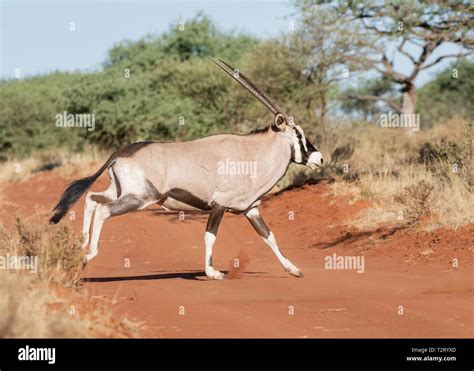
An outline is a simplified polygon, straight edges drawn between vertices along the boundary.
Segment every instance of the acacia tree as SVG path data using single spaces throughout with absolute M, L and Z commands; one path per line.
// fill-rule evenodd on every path
M 365 69 L 363 59 L 367 46 L 373 45 L 373 40 L 362 33 L 362 26 L 348 24 L 348 20 L 343 18 L 333 9 L 329 7 L 321 7 L 315 8 L 303 2 L 297 2 L 294 14 L 288 17 L 289 30 L 278 38 L 262 44 L 248 57 L 247 68 L 248 74 L 255 77 L 269 95 L 274 97 L 291 112 L 307 123 L 317 123 L 318 131 L 324 141 L 326 115 L 330 108 L 331 98 L 336 96 L 339 83 L 348 79 L 353 72 Z M 308 125 L 307 129 L 312 130 Z
M 303 68 L 302 73 L 304 78 L 312 84 L 308 95 L 308 104 L 317 107 L 319 125 L 324 131 L 325 119 L 328 109 L 328 105 L 331 94 L 336 90 L 340 82 L 349 78 L 350 74 L 365 69 L 365 56 L 375 41 L 363 33 L 360 25 L 351 24 L 347 18 L 341 18 L 339 13 L 329 7 L 314 8 L 303 1 L 297 4 L 300 16 L 295 32 L 291 33 L 287 40 L 287 44 L 293 55 L 302 61 Z
M 346 0 L 334 1 L 304 1 L 316 8 L 329 5 L 342 16 L 362 25 L 369 34 L 378 36 L 378 42 L 374 45 L 373 56 L 368 61 L 367 69 L 374 69 L 383 76 L 390 79 L 399 86 L 402 94 L 402 107 L 397 106 L 393 101 L 387 102 L 385 97 L 368 95 L 355 97 L 359 99 L 372 100 L 385 100 L 387 104 L 400 113 L 411 114 L 415 112 L 417 96 L 415 82 L 420 73 L 434 66 L 447 58 L 461 58 L 473 53 L 474 47 L 474 10 L 469 1 L 462 0 L 458 1 L 440 0 L 435 1 L 405 0 L 392 1 L 360 0 L 356 1 Z M 405 74 L 395 70 L 394 59 L 402 55 L 411 62 L 412 68 L 410 72 Z M 453 43 L 458 45 L 463 49 L 459 53 L 440 54 L 436 59 L 433 55 L 444 43 Z

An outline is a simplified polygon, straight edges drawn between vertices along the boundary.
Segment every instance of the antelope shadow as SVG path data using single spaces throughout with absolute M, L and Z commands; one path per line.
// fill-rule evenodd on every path
M 85 277 L 81 279 L 81 283 L 94 282 L 107 282 L 128 281 L 151 280 L 179 279 L 192 280 L 199 280 L 200 277 L 206 277 L 205 271 L 184 271 L 182 272 L 167 272 L 141 275 L 131 276 L 122 276 L 100 277 Z M 256 275 L 262 274 L 265 272 L 243 272 L 243 274 Z M 222 271 L 223 273 L 228 274 L 228 271 Z
M 105 282 L 128 281 L 151 280 L 179 279 L 192 280 L 198 280 L 199 277 L 206 277 L 205 271 L 184 271 L 182 272 L 167 272 L 150 274 L 130 276 L 122 276 L 100 277 L 86 277 L 81 279 L 81 282 Z

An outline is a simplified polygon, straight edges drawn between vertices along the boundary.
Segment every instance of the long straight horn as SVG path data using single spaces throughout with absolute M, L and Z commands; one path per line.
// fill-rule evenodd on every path
M 275 116 L 279 114 L 283 115 L 286 121 L 286 116 L 281 110 L 275 102 L 258 88 L 255 83 L 242 73 L 229 64 L 224 61 L 220 59 L 216 59 L 209 57 L 216 64 L 223 70 L 252 94 L 262 103 L 266 106 L 266 108 L 272 112 Z

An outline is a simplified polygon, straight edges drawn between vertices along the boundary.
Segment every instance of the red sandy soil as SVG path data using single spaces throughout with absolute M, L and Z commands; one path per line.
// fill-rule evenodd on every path
M 80 293 L 86 300 L 106 302 L 118 315 L 126 315 L 143 324 L 140 335 L 146 337 L 299 337 L 304 338 L 417 337 L 474 337 L 473 317 L 474 291 L 472 255 L 474 244 L 474 225 L 468 225 L 456 231 L 440 229 L 433 232 L 393 230 L 382 227 L 361 231 L 345 226 L 345 222 L 368 204 L 362 202 L 350 203 L 347 198 L 330 195 L 329 186 L 320 184 L 289 191 L 267 198 L 261 206 L 262 215 L 274 233 L 284 254 L 304 272 L 304 278 L 290 277 L 281 267 L 271 251 L 263 242 L 243 216 L 226 214 L 220 227 L 214 251 L 214 267 L 230 273 L 230 278 L 222 281 L 208 280 L 203 271 L 204 260 L 203 237 L 207 214 L 185 214 L 185 220 L 179 220 L 178 214 L 164 214 L 156 207 L 109 219 L 103 229 L 99 255 L 85 268 Z M 58 199 L 65 185 L 71 181 L 53 172 L 34 176 L 23 182 L 6 184 L 3 190 L 3 221 L 17 213 L 30 216 L 39 207 L 49 211 Z M 352 270 L 325 270 L 325 256 L 334 255 L 359 255 L 365 257 L 365 270 L 362 274 Z M 71 222 L 76 230 L 81 231 L 83 197 L 74 208 L 77 218 Z M 108 181 L 103 177 L 93 186 L 94 190 L 104 190 Z M 237 256 L 241 267 L 234 269 L 232 263 Z M 451 262 L 456 258 L 460 267 L 454 269 Z M 293 212 L 294 220 L 289 220 L 289 212 Z

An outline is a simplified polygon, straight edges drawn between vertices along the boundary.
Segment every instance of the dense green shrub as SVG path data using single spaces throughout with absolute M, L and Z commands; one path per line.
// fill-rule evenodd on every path
M 212 55 L 238 62 L 239 58 L 258 44 L 256 39 L 246 35 L 219 32 L 206 16 L 199 14 L 187 23 L 184 30 L 179 30 L 174 24 L 166 34 L 155 37 L 149 36 L 135 42 L 123 42 L 112 48 L 102 70 L 94 73 L 55 73 L 47 76 L 1 82 L 0 125 L 0 161 L 12 157 L 25 157 L 40 149 L 63 146 L 78 151 L 87 143 L 98 145 L 104 148 L 115 149 L 133 141 L 150 139 L 159 141 L 191 139 L 217 132 L 228 131 L 236 118 L 235 112 L 242 108 L 242 102 L 233 102 L 232 84 L 228 77 L 218 71 L 207 57 Z M 90 131 L 85 128 L 57 128 L 55 116 L 64 112 L 75 114 L 95 114 L 95 130 Z
M 455 115 L 467 119 L 474 120 L 474 78 L 474 62 L 467 60 L 454 63 L 437 75 L 435 79 L 425 85 L 420 89 L 418 94 L 417 111 L 420 113 L 423 125 L 432 125 Z

